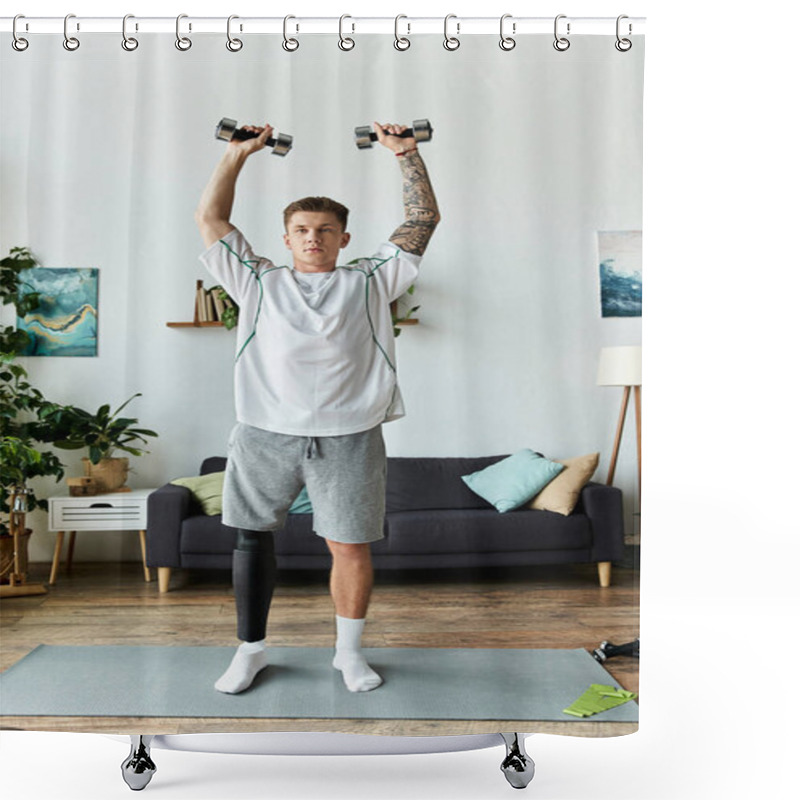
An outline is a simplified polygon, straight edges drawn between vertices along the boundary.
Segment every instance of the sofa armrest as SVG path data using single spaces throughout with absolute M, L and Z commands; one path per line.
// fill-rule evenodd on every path
M 592 560 L 600 562 L 608 562 L 621 559 L 624 554 L 624 534 L 622 492 L 616 487 L 590 482 L 583 487 L 581 494 L 581 504 L 592 525 L 593 537 Z
M 176 568 L 180 567 L 180 543 L 182 523 L 190 514 L 192 494 L 188 487 L 166 484 L 148 496 L 148 522 L 146 536 L 147 565 L 151 567 L 165 567 Z

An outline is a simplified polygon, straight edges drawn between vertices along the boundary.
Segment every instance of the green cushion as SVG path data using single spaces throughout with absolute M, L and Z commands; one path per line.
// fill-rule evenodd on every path
M 175 479 L 170 483 L 188 488 L 199 503 L 205 515 L 218 515 L 222 513 L 222 494 L 225 471 L 220 471 L 201 476 Z M 304 486 L 288 512 L 291 513 L 312 513 L 313 509 L 305 487 Z
M 564 469 L 564 465 L 549 460 L 529 449 L 524 449 L 478 472 L 461 477 L 471 490 L 489 502 L 501 513 L 515 509 L 527 502 L 537 494 Z
M 224 470 L 200 476 L 176 479 L 170 482 L 175 485 L 186 487 L 190 490 L 201 506 L 206 515 L 217 515 L 222 513 L 222 493 L 224 477 Z

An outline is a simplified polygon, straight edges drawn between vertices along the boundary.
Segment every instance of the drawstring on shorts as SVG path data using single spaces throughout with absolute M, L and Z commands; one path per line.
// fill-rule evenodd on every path
M 308 436 L 308 442 L 306 452 L 306 459 L 312 459 L 320 457 L 319 452 L 319 448 L 317 438 L 312 436 Z

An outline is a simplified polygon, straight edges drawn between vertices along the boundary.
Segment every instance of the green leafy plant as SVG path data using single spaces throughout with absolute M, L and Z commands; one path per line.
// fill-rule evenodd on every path
M 224 302 L 225 306 L 220 320 L 227 329 L 230 330 L 236 327 L 238 323 L 239 313 L 239 307 L 226 291 L 220 286 L 214 286 L 210 291 L 218 290 L 218 298 Z
M 41 418 L 49 424 L 53 432 L 55 446 L 63 449 L 74 450 L 88 448 L 90 461 L 95 465 L 102 459 L 112 457 L 118 449 L 138 457 L 146 452 L 140 445 L 147 444 L 148 438 L 157 437 L 157 433 L 151 430 L 137 427 L 139 419 L 117 416 L 135 397 L 140 397 L 142 393 L 135 393 L 112 413 L 108 404 L 103 405 L 94 413 L 72 406 L 61 406 L 51 405 L 43 409 Z
M 11 495 L 27 488 L 27 483 L 31 478 L 43 476 L 55 476 L 58 481 L 64 477 L 64 467 L 56 455 L 49 451 L 42 452 L 34 446 L 35 441 L 29 437 L 25 438 L 3 435 L 0 439 L 0 506 L 6 516 L 11 513 L 9 502 Z M 26 511 L 31 511 L 37 508 L 47 510 L 47 501 L 36 497 L 34 493 L 28 493 Z M 3 518 L 0 522 L 0 535 L 6 535 L 10 533 L 8 520 Z
M 64 477 L 64 466 L 54 453 L 40 446 L 53 441 L 48 425 L 42 419 L 43 410 L 50 405 L 40 391 L 29 382 L 27 371 L 15 360 L 28 344 L 28 334 L 11 326 L 3 326 L 0 330 L 0 535 L 9 535 L 9 500 L 12 494 L 27 487 L 27 481 L 32 478 L 50 476 L 60 480 Z M 28 248 L 15 247 L 10 251 L 10 255 L 0 260 L 0 299 L 3 305 L 13 305 L 18 316 L 22 316 L 38 309 L 40 300 L 38 292 L 21 292 L 25 285 L 20 273 L 38 264 Z M 27 511 L 47 508 L 47 502 L 31 492 L 26 494 Z
M 229 301 L 231 305 L 227 306 L 223 311 L 221 318 L 221 320 L 226 329 L 231 330 L 237 326 L 239 317 L 239 307 L 224 290 L 221 290 L 220 295 L 223 300 Z
M 394 336 L 396 337 L 400 335 L 401 330 L 398 326 L 398 323 L 405 322 L 411 319 L 414 313 L 420 309 L 420 305 L 409 308 L 402 316 L 396 312 L 397 305 L 393 305 L 392 319 Z M 408 295 L 413 296 L 416 287 L 412 284 L 407 291 Z
M 10 255 L 0 260 L 0 297 L 5 305 L 13 302 L 20 317 L 38 308 L 40 303 L 40 293 L 31 291 L 23 294 L 19 290 L 25 285 L 20 276 L 21 272 L 35 267 L 38 264 L 28 248 L 17 247 L 10 249 Z
M 22 293 L 23 287 L 27 286 L 21 278 L 21 273 L 36 266 L 37 262 L 28 248 L 17 247 L 10 249 L 10 255 L 0 260 L 0 299 L 3 305 L 13 305 L 18 316 L 22 317 L 38 308 L 40 303 L 40 293 L 32 291 Z M 29 334 L 12 326 L 3 326 L 0 330 L 0 362 L 10 362 L 26 348 L 29 342 Z

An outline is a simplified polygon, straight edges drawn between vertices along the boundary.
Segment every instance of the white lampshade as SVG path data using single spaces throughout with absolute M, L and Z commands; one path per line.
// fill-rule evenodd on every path
M 601 349 L 598 371 L 597 386 L 642 386 L 642 346 L 619 346 L 617 347 L 606 347 Z

